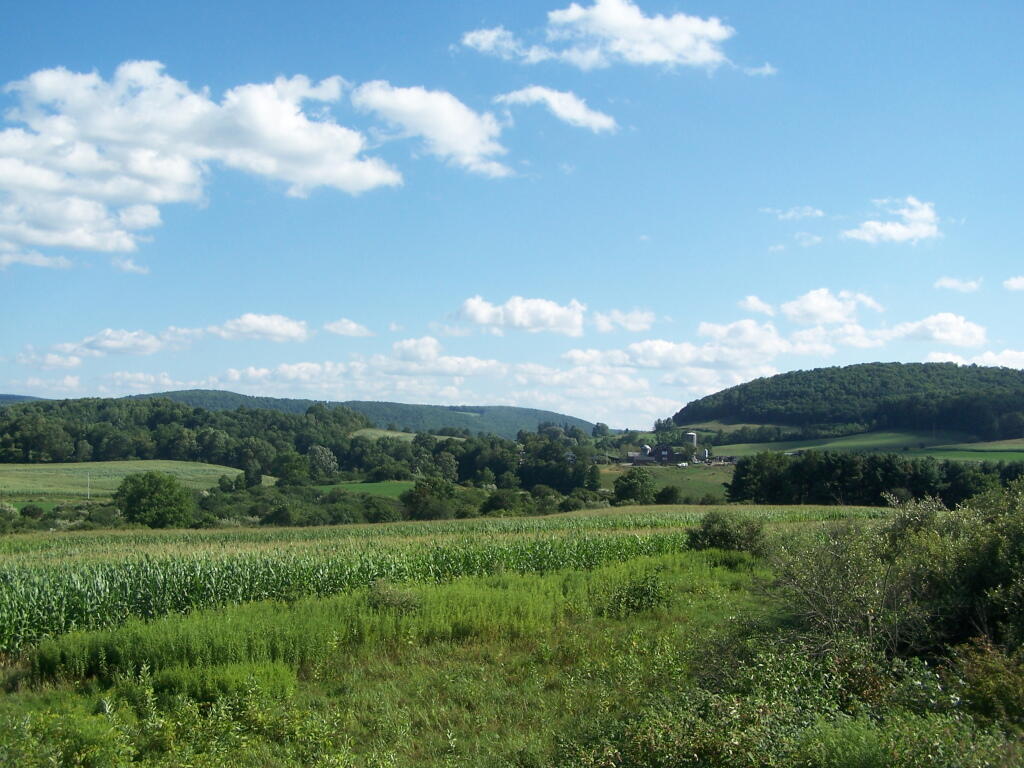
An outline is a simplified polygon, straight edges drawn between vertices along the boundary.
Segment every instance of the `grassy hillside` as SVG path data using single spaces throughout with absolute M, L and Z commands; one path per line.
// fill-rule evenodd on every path
M 665 466 L 656 466 L 646 468 L 653 474 L 657 490 L 672 484 L 681 488 L 681 497 L 697 500 L 710 496 L 717 500 L 724 500 L 725 494 L 723 485 L 732 479 L 733 466 L 718 466 L 692 465 L 687 467 Z M 601 468 L 601 487 L 613 491 L 615 480 L 631 468 L 627 466 L 613 465 Z
M 835 438 L 783 441 L 764 443 L 740 443 L 715 446 L 714 451 L 717 456 L 747 456 L 766 451 L 792 451 L 813 449 L 838 451 L 895 452 L 911 451 L 915 455 L 930 455 L 941 446 L 964 439 L 963 433 L 953 432 L 907 431 L 876 431 Z
M 219 465 L 191 462 L 154 460 L 121 461 L 47 464 L 0 464 L 0 497 L 15 497 L 35 495 L 57 496 L 71 498 L 110 497 L 127 474 L 148 471 L 158 471 L 172 474 L 190 488 L 206 489 L 216 485 L 220 476 L 227 475 L 233 478 L 241 472 L 237 469 Z

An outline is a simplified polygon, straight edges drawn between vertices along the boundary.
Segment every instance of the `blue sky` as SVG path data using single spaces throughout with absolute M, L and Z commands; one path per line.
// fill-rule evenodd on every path
M 0 391 L 51 397 L 104 396 L 197 387 L 279 396 L 545 407 L 617 426 L 647 427 L 697 396 L 778 371 L 869 361 L 952 361 L 1024 368 L 1021 194 L 1024 55 L 1018 39 L 1024 8 L 1019 2 L 684 2 L 615 0 L 419 3 L 372 3 L 19 3 L 5 10 L 5 43 L 0 55 Z

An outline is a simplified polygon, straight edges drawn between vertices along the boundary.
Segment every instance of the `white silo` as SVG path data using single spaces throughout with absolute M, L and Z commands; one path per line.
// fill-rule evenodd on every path
M 698 444 L 698 436 L 696 432 L 686 432 L 686 437 L 690 439 L 692 444 L 692 448 L 696 448 Z

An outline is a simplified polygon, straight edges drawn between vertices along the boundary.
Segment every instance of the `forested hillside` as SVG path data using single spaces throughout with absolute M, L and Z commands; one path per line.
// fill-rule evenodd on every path
M 965 431 L 981 439 L 1014 438 L 1024 436 L 1024 371 L 997 367 L 961 366 L 953 363 L 874 363 L 791 372 L 732 387 L 688 404 L 672 417 L 679 426 L 711 421 L 805 427 L 815 425 L 847 425 L 852 429 L 949 429 Z
M 214 412 L 163 399 L 86 399 L 57 401 L 37 401 L 12 405 L 0 409 L 0 462 L 50 462 L 156 458 L 208 462 L 268 473 L 278 456 L 293 452 L 306 453 L 311 446 L 344 443 L 353 431 L 369 426 L 367 418 L 348 409 L 314 406 L 305 414 L 288 414 L 277 411 L 248 409 Z
M 541 424 L 550 423 L 578 428 L 589 433 L 594 425 L 582 419 L 550 411 L 507 406 L 443 406 L 371 401 L 323 402 L 304 399 L 257 397 L 216 390 L 200 390 L 196 389 L 135 396 L 139 398 L 164 398 L 213 411 L 232 410 L 240 407 L 266 409 L 299 414 L 305 413 L 309 407 L 318 403 L 329 407 L 342 406 L 363 414 L 371 420 L 373 426 L 383 428 L 394 427 L 411 432 L 435 432 L 439 430 L 453 430 L 472 434 L 485 433 L 512 439 L 521 431 L 536 431 Z

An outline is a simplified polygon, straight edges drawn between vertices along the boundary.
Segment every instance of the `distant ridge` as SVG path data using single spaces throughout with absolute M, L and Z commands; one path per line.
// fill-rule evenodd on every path
M 36 401 L 42 399 L 37 397 L 31 396 L 7 394 L 0 394 L 0 407 L 13 404 L 24 402 Z
M 861 425 L 866 429 L 896 428 L 917 429 L 957 429 L 988 439 L 1024 437 L 1024 371 L 999 367 L 963 366 L 952 363 L 870 363 L 784 373 L 738 385 L 689 403 L 672 417 L 681 426 L 709 422 L 787 425 L 801 427 L 811 425 Z
M 473 434 L 484 432 L 512 439 L 520 430 L 535 431 L 540 423 L 550 422 L 575 426 L 589 433 L 594 425 L 582 419 L 550 411 L 508 406 L 454 406 L 422 405 L 369 401 L 353 401 L 337 402 L 287 398 L 259 397 L 218 390 L 203 390 L 197 389 L 166 392 L 132 396 L 138 398 L 164 398 L 209 410 L 234 410 L 240 407 L 275 410 L 290 413 L 304 413 L 312 405 L 344 406 L 365 415 L 378 427 L 396 426 L 407 431 L 427 431 L 446 428 L 467 429 Z

